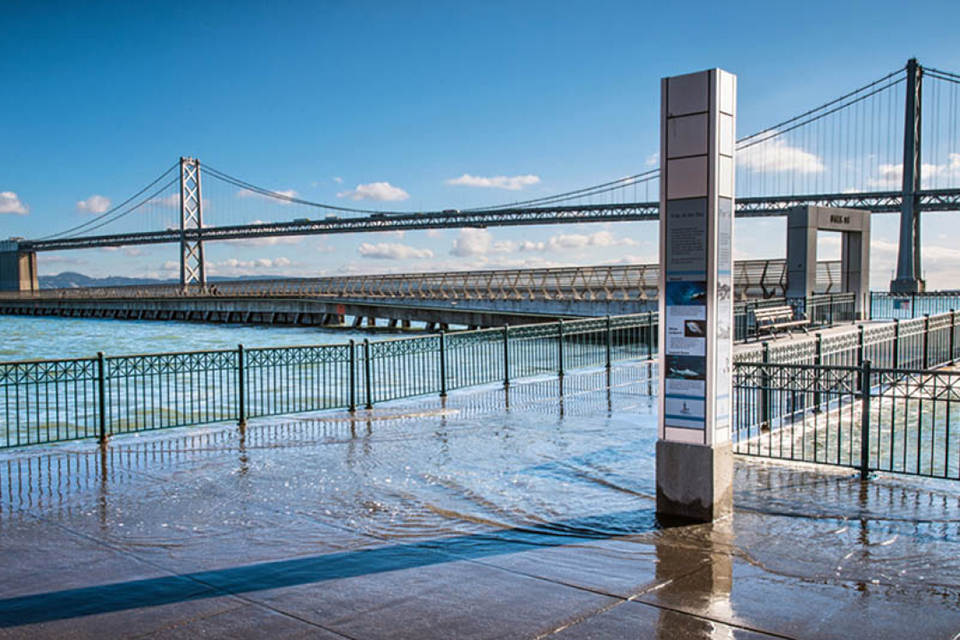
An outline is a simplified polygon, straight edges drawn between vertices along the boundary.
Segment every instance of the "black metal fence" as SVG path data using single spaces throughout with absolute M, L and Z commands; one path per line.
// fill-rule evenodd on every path
M 945 313 L 960 308 L 960 292 L 945 291 L 914 294 L 899 294 L 887 292 L 871 292 L 870 303 L 870 319 L 909 319 L 921 317 L 927 314 L 931 315 Z
M 166 428 L 338 408 L 353 410 L 389 400 L 434 393 L 445 395 L 449 390 L 540 375 L 561 375 L 568 369 L 599 366 L 657 356 L 657 314 L 645 314 L 501 328 L 334 345 L 225 350 L 73 359 L 0 363 L 0 448 L 19 446 Z
M 743 363 L 734 368 L 734 451 L 740 454 L 857 468 L 864 474 L 874 470 L 948 479 L 960 479 L 960 372 L 874 368 L 868 359 L 860 367 Z
M 960 446 L 958 424 L 960 417 L 960 372 L 933 369 L 954 363 L 960 356 L 958 314 L 951 312 L 939 315 L 858 327 L 855 331 L 803 341 L 784 341 L 738 352 L 734 366 L 734 445 L 736 453 L 860 468 L 864 472 L 878 470 L 954 479 L 960 478 Z
M 839 323 L 855 321 L 856 299 L 854 293 L 843 293 L 839 294 L 819 294 L 803 298 L 773 298 L 744 301 L 736 303 L 734 309 L 734 336 L 736 341 L 744 341 L 761 337 L 756 317 L 756 311 L 777 306 L 792 306 L 796 318 L 808 318 L 810 328 L 820 328 L 832 326 Z

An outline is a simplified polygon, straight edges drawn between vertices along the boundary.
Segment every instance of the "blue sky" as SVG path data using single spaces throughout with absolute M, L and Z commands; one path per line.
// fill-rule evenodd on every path
M 923 64 L 960 72 L 960 52 L 955 33 L 960 11 L 958 2 L 841 2 L 771 3 L 511 2 L 56 3 L 7 1 L 0 5 L 0 74 L 3 90 L 0 102 L 0 194 L 0 234 L 36 237 L 86 221 L 108 201 L 117 204 L 186 154 L 257 184 L 333 204 L 415 209 L 479 206 L 568 190 L 643 171 L 658 148 L 659 78 L 718 65 L 739 75 L 739 134 L 757 131 L 884 75 L 915 55 Z M 364 235 L 209 246 L 211 273 L 312 275 L 463 268 L 488 268 L 656 260 L 656 225 L 648 223 Z M 41 274 L 73 269 L 92 275 L 171 275 L 177 247 L 164 245 L 128 251 L 93 251 L 40 255 Z M 951 214 L 927 215 L 924 226 L 927 274 L 934 286 L 948 287 L 960 270 L 960 254 L 951 238 Z M 737 246 L 741 256 L 780 257 L 784 252 L 782 220 L 738 224 Z M 896 240 L 896 216 L 876 220 L 875 287 L 888 277 Z

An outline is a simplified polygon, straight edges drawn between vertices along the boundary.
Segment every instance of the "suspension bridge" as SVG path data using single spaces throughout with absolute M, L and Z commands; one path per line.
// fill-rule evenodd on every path
M 782 216 L 797 206 L 815 205 L 900 214 L 899 257 L 892 292 L 922 292 L 920 225 L 921 212 L 960 211 L 960 74 L 923 66 L 911 59 L 905 66 L 828 102 L 737 141 L 736 214 L 740 217 Z M 37 294 L 36 259 L 41 252 L 167 243 L 180 245 L 180 292 L 196 296 L 209 295 L 204 243 L 310 235 L 431 229 L 658 220 L 659 168 L 588 187 L 533 199 L 480 208 L 448 208 L 433 211 L 360 209 L 310 201 L 291 193 L 265 188 L 193 158 L 183 158 L 111 210 L 74 227 L 40 238 L 13 238 L 0 244 L 0 291 Z M 58 296 L 83 295 L 58 292 Z

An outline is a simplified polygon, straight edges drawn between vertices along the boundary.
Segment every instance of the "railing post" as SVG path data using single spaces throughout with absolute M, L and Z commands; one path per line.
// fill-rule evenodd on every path
M 245 405 L 246 401 L 245 392 L 245 354 L 243 344 L 238 344 L 238 369 L 237 382 L 238 386 L 237 390 L 238 396 L 238 426 L 242 427 L 246 426 L 246 409 Z
M 950 309 L 950 320 L 949 343 L 949 363 L 953 364 L 955 357 L 955 337 L 956 315 L 954 309 Z
M 356 411 L 356 343 L 354 339 L 349 340 L 349 411 L 352 413 Z
M 439 333 L 439 355 L 440 361 L 439 365 L 440 385 L 440 397 L 447 397 L 447 387 L 446 364 L 445 332 L 442 329 Z
M 916 294 L 914 293 L 915 294 L 911 294 L 911 319 L 916 317 Z
M 653 360 L 654 346 L 655 336 L 657 336 L 658 332 L 654 330 L 654 313 L 647 313 L 647 358 L 648 362 Z
M 607 315 L 605 319 L 605 332 L 606 354 L 606 368 L 610 369 L 612 365 L 612 323 L 611 316 Z
M 859 327 L 858 325 L 857 358 L 856 367 L 862 367 L 864 362 L 864 328 L 861 324 Z M 858 381 L 858 385 L 862 386 L 862 380 L 859 378 L 861 374 L 857 373 Z
M 900 352 L 900 338 L 901 328 L 899 319 L 894 319 L 894 335 L 892 361 L 892 368 L 896 369 L 899 368 Z
M 559 319 L 558 324 L 558 372 L 560 377 L 564 377 L 564 321 Z
M 871 364 L 870 360 L 865 360 L 862 364 L 860 375 L 861 375 L 861 452 L 860 467 L 861 479 L 869 478 L 870 425 L 871 391 Z
M 928 353 L 929 349 L 929 314 L 924 314 L 924 323 L 923 338 L 922 342 L 923 346 L 922 363 L 922 369 L 924 370 L 928 369 L 929 361 Z
M 369 410 L 373 408 L 372 385 L 372 377 L 371 372 L 372 370 L 370 354 L 370 346 L 369 339 L 364 339 L 363 346 L 364 356 L 365 390 L 366 399 L 365 408 Z
M 858 325 L 857 352 L 857 366 L 862 366 L 864 359 L 864 329 L 863 325 Z
M 98 420 L 99 434 L 99 443 L 104 446 L 107 441 L 106 374 L 105 354 L 101 351 L 97 355 L 98 398 L 99 412 Z
M 761 375 L 760 406 L 760 429 L 765 431 L 770 429 L 770 416 L 771 412 L 770 401 L 771 400 L 770 389 L 771 380 L 768 366 L 769 362 L 769 344 L 765 340 L 762 344 L 762 363 L 763 365 Z
M 510 369 L 509 346 L 509 324 L 505 324 L 503 328 L 502 338 L 503 346 L 503 381 L 504 387 L 509 387 L 510 383 Z
M 814 372 L 814 393 L 813 402 L 815 411 L 819 412 L 822 397 L 820 391 L 822 372 L 820 368 L 822 365 L 822 334 L 818 331 L 815 335 L 815 349 L 814 364 L 817 367 Z

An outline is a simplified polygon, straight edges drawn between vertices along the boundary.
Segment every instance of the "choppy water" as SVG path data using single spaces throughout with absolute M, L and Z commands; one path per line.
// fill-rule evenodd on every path
M 42 317 L 0 316 L 0 362 L 40 359 L 91 357 L 101 350 L 108 355 L 120 355 L 237 348 L 238 343 L 248 347 L 292 346 L 346 343 L 351 338 L 361 340 L 372 336 L 385 337 L 396 334 L 379 330 L 374 334 L 344 329 L 324 329 L 309 327 L 290 327 L 220 324 Z

